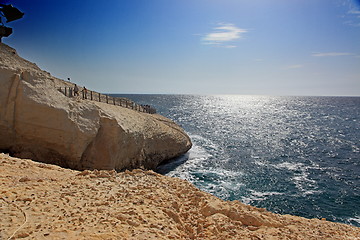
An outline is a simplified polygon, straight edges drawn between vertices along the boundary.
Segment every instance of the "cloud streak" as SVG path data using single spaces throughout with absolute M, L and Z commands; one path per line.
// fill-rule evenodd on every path
M 205 44 L 215 45 L 228 48 L 232 48 L 237 47 L 234 45 L 229 43 L 233 42 L 242 38 L 242 34 L 246 33 L 247 31 L 246 29 L 242 29 L 237 27 L 233 24 L 227 23 L 222 23 L 217 27 L 215 27 L 213 32 L 206 34 L 202 39 L 202 43 Z
M 312 53 L 312 56 L 315 57 L 329 57 L 344 56 L 350 56 L 354 55 L 353 53 L 341 52 L 325 52 L 321 53 L 317 52 L 319 53 Z
M 350 14 L 358 15 L 359 17 L 360 13 L 360 10 L 353 9 L 349 10 L 348 14 L 349 13 Z

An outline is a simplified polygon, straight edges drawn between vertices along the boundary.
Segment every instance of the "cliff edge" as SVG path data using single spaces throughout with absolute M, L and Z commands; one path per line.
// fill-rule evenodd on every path
M 54 77 L 42 70 L 37 65 L 18 56 L 16 50 L 4 44 L 0 44 L 0 150 L 7 151 L 18 157 L 29 158 L 40 162 L 51 163 L 74 169 L 114 169 L 118 170 L 142 167 L 148 169 L 153 169 L 161 162 L 182 155 L 191 148 L 191 140 L 183 130 L 171 120 L 159 115 L 142 113 L 127 108 L 94 101 L 68 97 L 58 91 L 58 87 L 72 87 L 70 83 Z

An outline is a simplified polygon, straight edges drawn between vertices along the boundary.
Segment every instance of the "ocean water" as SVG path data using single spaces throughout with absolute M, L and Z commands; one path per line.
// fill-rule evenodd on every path
M 149 104 L 155 107 L 159 113 L 172 119 L 185 129 L 193 141 L 193 147 L 186 155 L 160 166 L 157 171 L 163 174 L 188 180 L 202 190 L 213 194 L 224 200 L 239 200 L 247 204 L 264 208 L 276 213 L 289 214 L 311 218 L 325 218 L 331 221 L 346 223 L 360 227 L 360 97 L 280 97 L 258 96 L 208 96 L 186 95 L 121 95 L 142 104 Z

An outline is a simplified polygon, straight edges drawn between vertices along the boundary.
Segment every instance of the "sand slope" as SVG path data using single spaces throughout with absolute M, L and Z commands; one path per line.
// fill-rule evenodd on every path
M 151 171 L 136 170 L 119 173 L 112 171 L 77 171 L 61 168 L 57 166 L 34 162 L 30 160 L 16 159 L 0 153 L 0 239 L 7 239 L 12 236 L 17 239 L 21 238 L 28 239 L 217 239 L 360 239 L 360 229 L 352 226 L 315 219 L 311 220 L 294 216 L 273 214 L 265 210 L 245 205 L 237 201 L 225 202 L 207 193 L 202 192 L 186 181 L 157 174 Z

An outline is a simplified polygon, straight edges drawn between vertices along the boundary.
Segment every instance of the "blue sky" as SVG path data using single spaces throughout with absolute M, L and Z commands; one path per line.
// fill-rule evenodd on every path
M 75 82 L 97 91 L 108 93 L 229 94 L 278 95 L 345 95 L 360 96 L 360 1 L 350 0 L 161 0 L 108 0 L 104 1 L 84 0 L 6 0 L 1 2 L 10 3 L 26 13 L 24 18 L 6 25 L 14 28 L 13 36 L 4 38 L 3 42 L 15 48 L 21 56 L 38 64 L 41 68 L 62 79 L 70 78 Z

